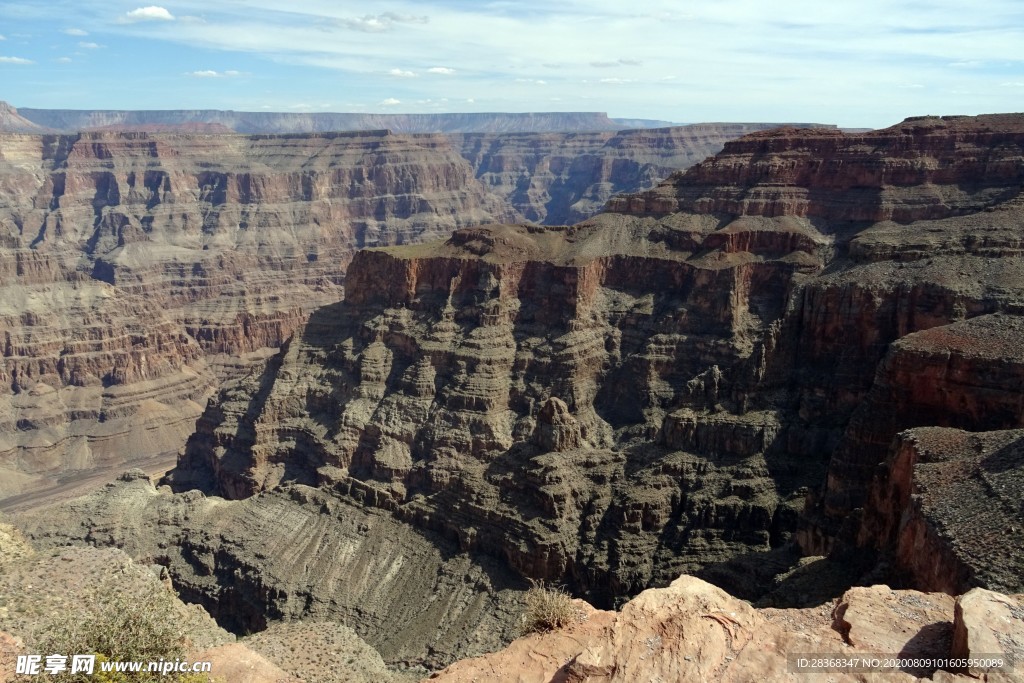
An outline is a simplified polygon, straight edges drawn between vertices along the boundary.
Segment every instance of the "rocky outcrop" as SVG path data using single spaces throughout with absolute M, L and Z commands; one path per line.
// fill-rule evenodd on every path
M 868 394 L 854 413 L 841 442 L 831 458 L 821 508 L 826 518 L 844 519 L 846 527 L 855 531 L 859 522 L 858 509 L 877 517 L 884 509 L 894 522 L 903 511 L 887 510 L 894 502 L 887 499 L 888 490 L 869 500 L 869 486 L 880 462 L 884 461 L 896 433 L 911 427 L 930 426 L 956 427 L 976 431 L 1024 427 L 1024 399 L 1020 390 L 1024 383 L 1024 352 L 1019 341 L 1024 330 L 1024 317 L 1013 315 L 983 315 L 948 325 L 942 325 L 908 335 L 891 344 Z M 970 587 L 960 573 L 935 572 L 933 581 L 922 579 L 914 584 L 959 593 Z M 900 506 L 906 504 L 914 462 L 900 455 L 899 474 L 894 477 L 883 469 L 883 480 L 902 489 Z M 890 542 L 897 540 L 891 530 L 873 538 Z M 935 555 L 922 555 L 916 560 L 930 562 Z M 900 452 L 907 447 L 905 441 L 894 446 Z M 977 455 L 968 449 L 963 455 L 970 457 Z M 949 581 L 940 587 L 935 581 Z
M 1019 602 L 1009 597 L 988 593 L 989 604 L 1000 607 L 1006 619 L 979 620 L 978 597 L 970 593 L 957 600 L 943 594 L 891 590 L 885 586 L 852 589 L 833 604 L 801 610 L 755 609 L 706 583 L 685 575 L 666 588 L 645 591 L 614 613 L 590 610 L 582 621 L 561 631 L 525 636 L 499 652 L 459 662 L 428 679 L 444 683 L 479 680 L 520 682 L 575 681 L 602 682 L 647 680 L 680 681 L 787 681 L 797 679 L 840 681 L 916 681 L 923 677 L 938 681 L 968 681 L 985 674 L 988 680 L 1022 680 L 1011 663 L 998 670 L 976 668 L 968 673 L 950 665 L 949 670 L 916 664 L 922 661 L 1001 656 L 1008 661 L 1016 657 L 1024 631 Z M 970 646 L 953 645 L 968 637 L 954 639 L 953 633 L 969 633 Z M 879 666 L 861 665 L 876 658 L 892 660 Z M 812 669 L 815 659 L 834 660 Z
M 889 549 L 890 560 L 905 582 L 931 590 L 940 590 L 955 594 L 979 585 L 1006 591 L 1018 591 L 1024 562 L 1019 551 L 1024 545 L 1024 518 L 1019 503 L 1024 481 L 1024 430 L 969 432 L 956 429 L 932 427 L 908 430 L 899 435 L 889 456 L 872 481 L 858 538 L 860 546 Z
M 777 444 L 780 429 L 772 412 L 745 412 L 715 386 L 721 376 L 743 370 L 763 332 L 758 320 L 800 279 L 816 272 L 815 245 L 828 242 L 808 224 L 786 226 L 803 237 L 801 256 L 704 253 L 716 227 L 701 219 L 677 226 L 614 218 L 562 229 L 521 226 L 491 226 L 458 230 L 446 243 L 359 252 L 348 273 L 346 302 L 321 309 L 264 373 L 226 391 L 203 419 L 172 479 L 178 489 L 199 485 L 232 498 L 245 498 L 290 481 L 317 486 L 369 501 L 408 524 L 458 539 L 461 547 L 498 557 L 528 577 L 568 582 L 578 591 L 606 605 L 619 596 L 747 550 L 772 546 L 775 514 L 798 481 L 775 482 L 770 471 L 788 464 Z M 684 412 L 697 420 L 713 414 L 691 438 L 681 426 Z
M 442 137 L 413 138 L 374 132 L 293 137 L 92 133 L 67 136 L 7 136 L 0 138 L 0 322 L 2 334 L 0 413 L 0 495 L 8 495 L 51 476 L 179 450 L 217 380 L 243 371 L 282 343 L 316 306 L 340 299 L 343 274 L 354 250 L 364 245 L 401 243 L 448 234 L 454 228 L 514 214 L 505 204 L 487 194 L 466 163 Z

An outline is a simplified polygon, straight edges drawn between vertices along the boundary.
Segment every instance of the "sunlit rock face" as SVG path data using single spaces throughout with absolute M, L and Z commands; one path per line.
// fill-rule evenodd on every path
M 488 194 L 446 139 L 428 136 L 414 137 L 372 133 L 292 136 L 114 134 L 0 135 L 0 312 L 4 348 L 0 363 L 0 467 L 4 473 L 0 495 L 42 482 L 39 478 L 179 450 L 219 378 L 239 373 L 289 337 L 315 307 L 341 298 L 341 282 L 354 250 L 365 245 L 402 243 L 446 235 L 458 227 L 516 215 L 504 202 Z

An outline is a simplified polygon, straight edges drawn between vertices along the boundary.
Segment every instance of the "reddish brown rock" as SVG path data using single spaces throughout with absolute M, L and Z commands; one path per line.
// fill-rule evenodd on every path
M 861 546 L 890 550 L 895 568 L 914 586 L 956 594 L 980 585 L 1011 592 L 1018 591 L 1024 562 L 1019 549 L 1024 547 L 1024 518 L 1018 502 L 1024 487 L 1024 429 L 975 433 L 935 427 L 908 430 L 898 436 L 889 457 L 872 482 L 858 539 Z
M 193 661 L 208 662 L 212 665 L 211 676 L 221 677 L 225 680 L 240 683 L 301 683 L 302 679 L 292 676 L 261 655 L 240 643 L 230 643 L 197 653 Z
M 891 659 L 948 659 L 952 654 L 950 636 L 953 630 L 953 598 L 944 595 L 891 590 L 884 586 L 851 590 L 834 606 L 838 616 L 833 626 L 829 605 L 801 610 L 755 610 L 706 583 L 684 575 L 667 588 L 644 591 L 616 613 L 592 611 L 583 622 L 549 634 L 525 636 L 499 652 L 459 662 L 425 680 L 454 683 L 473 680 L 539 682 L 556 680 L 586 682 L 655 680 L 670 681 L 915 681 L 920 676 L 937 680 L 974 680 L 967 676 L 932 668 L 914 669 L 912 665 L 893 666 L 882 671 L 833 669 L 815 672 L 797 671 L 798 658 L 869 659 L 887 654 Z M 992 620 L 974 625 L 975 642 L 988 637 L 995 652 L 1011 653 L 996 641 L 999 637 L 1017 639 L 1024 635 L 1024 626 L 1018 620 L 1006 625 Z M 996 677 L 987 680 L 1017 680 L 1012 674 L 1005 678 Z

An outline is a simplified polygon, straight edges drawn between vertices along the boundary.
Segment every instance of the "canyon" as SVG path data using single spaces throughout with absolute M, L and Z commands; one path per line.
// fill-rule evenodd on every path
M 560 220 L 594 214 L 612 193 L 653 185 L 657 179 L 717 151 L 725 141 L 769 124 L 714 124 L 646 131 L 528 134 L 397 135 L 388 131 L 246 136 L 220 132 L 101 131 L 42 135 L 0 134 L 0 318 L 4 336 L 0 400 L 0 496 L 9 498 L 105 470 L 112 477 L 127 460 L 155 469 L 170 465 L 218 383 L 265 361 L 318 307 L 341 299 L 345 269 L 357 248 L 444 237 L 459 227 L 495 221 Z M 35 125 L 5 105 L 2 124 L 30 131 Z
M 151 305 L 167 324 L 145 324 L 153 351 L 133 357 L 112 332 L 76 330 L 96 345 L 62 362 L 44 309 L 13 322 L 40 335 L 6 342 L 14 350 L 36 344 L 55 351 L 9 354 L 44 359 L 6 365 L 14 399 L 43 401 L 66 385 L 106 391 L 163 377 L 187 377 L 201 363 L 223 383 L 180 394 L 198 420 L 173 470 L 157 483 L 138 470 L 88 496 L 14 518 L 39 548 L 78 544 L 118 547 L 139 562 L 163 567 L 179 596 L 204 606 L 220 625 L 240 635 L 306 619 L 344 622 L 391 667 L 432 671 L 512 642 L 529 581 L 557 584 L 601 609 L 567 634 L 520 639 L 497 658 L 456 663 L 451 681 L 533 658 L 537 680 L 620 680 L 631 667 L 661 675 L 747 681 L 751 670 L 783 675 L 784 656 L 798 646 L 895 652 L 938 633 L 933 655 L 982 652 L 973 639 L 1016 655 L 1024 639 L 1016 594 L 1021 593 L 1024 465 L 1024 114 L 912 118 L 886 129 L 854 134 L 823 128 L 752 131 L 649 189 L 609 195 L 600 214 L 588 215 L 623 156 L 569 163 L 551 152 L 601 136 L 500 139 L 477 133 L 447 138 L 380 133 L 337 136 L 407 159 L 433 144 L 451 160 L 436 182 L 417 170 L 405 180 L 424 220 L 366 208 L 403 205 L 375 189 L 365 203 L 292 201 L 276 184 L 232 173 L 202 194 L 227 197 L 189 219 L 159 201 L 160 222 L 109 209 L 106 198 L 134 196 L 115 182 L 76 204 L 95 228 L 77 233 L 77 249 L 51 246 L 69 228 L 50 204 L 50 172 L 18 171 L 40 184 L 21 191 L 46 228 L 12 245 L 8 270 L 88 312 L 110 287 L 112 309 Z M 203 276 L 243 282 L 285 271 L 308 308 L 282 321 L 285 304 L 239 322 L 237 306 L 196 315 L 173 288 L 197 289 L 164 243 L 221 258 Z M 316 254 L 238 238 L 268 210 L 296 225 L 366 221 L 364 230 L 322 238 Z M 166 159 L 196 136 L 83 132 L 94 159 L 118 159 L 103 145 L 141 145 Z M 214 139 L 283 156 L 282 144 L 309 159 L 309 137 L 235 136 Z M 555 202 L 542 199 L 573 164 L 604 179 Z M 970 605 L 1006 611 L 1008 633 L 971 635 Z M 910 610 L 921 628 L 878 641 L 870 635 Z M 159 223 L 164 233 L 156 263 L 131 251 Z M 601 145 L 683 134 L 673 129 L 612 134 Z M 704 657 L 686 660 L 679 633 L 697 634 Z M 318 188 L 313 169 L 289 175 L 288 188 Z M 50 284 L 74 265 L 76 298 Z M 121 352 L 117 376 L 105 381 L 97 369 Z M 881 582 L 941 596 L 854 587 Z M 871 625 L 857 627 L 856 612 L 877 601 Z M 270 298 L 284 278 L 250 294 Z M 396 179 L 391 156 L 378 173 Z M 84 187 L 67 171 L 63 188 Z M 718 589 L 773 611 L 757 611 Z

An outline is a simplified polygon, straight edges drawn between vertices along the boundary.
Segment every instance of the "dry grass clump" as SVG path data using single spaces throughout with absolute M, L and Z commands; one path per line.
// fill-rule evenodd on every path
M 537 582 L 531 581 L 531 587 L 527 592 L 525 598 L 525 608 L 522 618 L 521 630 L 522 634 L 543 633 L 563 628 L 573 623 L 580 621 L 583 615 L 569 594 L 559 587 L 547 586 L 543 581 Z
M 177 617 L 174 596 L 161 586 L 148 586 L 140 590 L 126 590 L 114 579 L 97 587 L 96 601 L 58 615 L 43 626 L 35 639 L 36 650 L 44 654 L 97 654 L 95 676 L 71 675 L 68 671 L 45 677 L 51 681 L 127 681 L 196 682 L 209 680 L 205 675 L 170 673 L 166 675 L 148 672 L 125 674 L 100 672 L 100 661 L 167 661 L 185 659 L 188 640 L 184 626 Z

